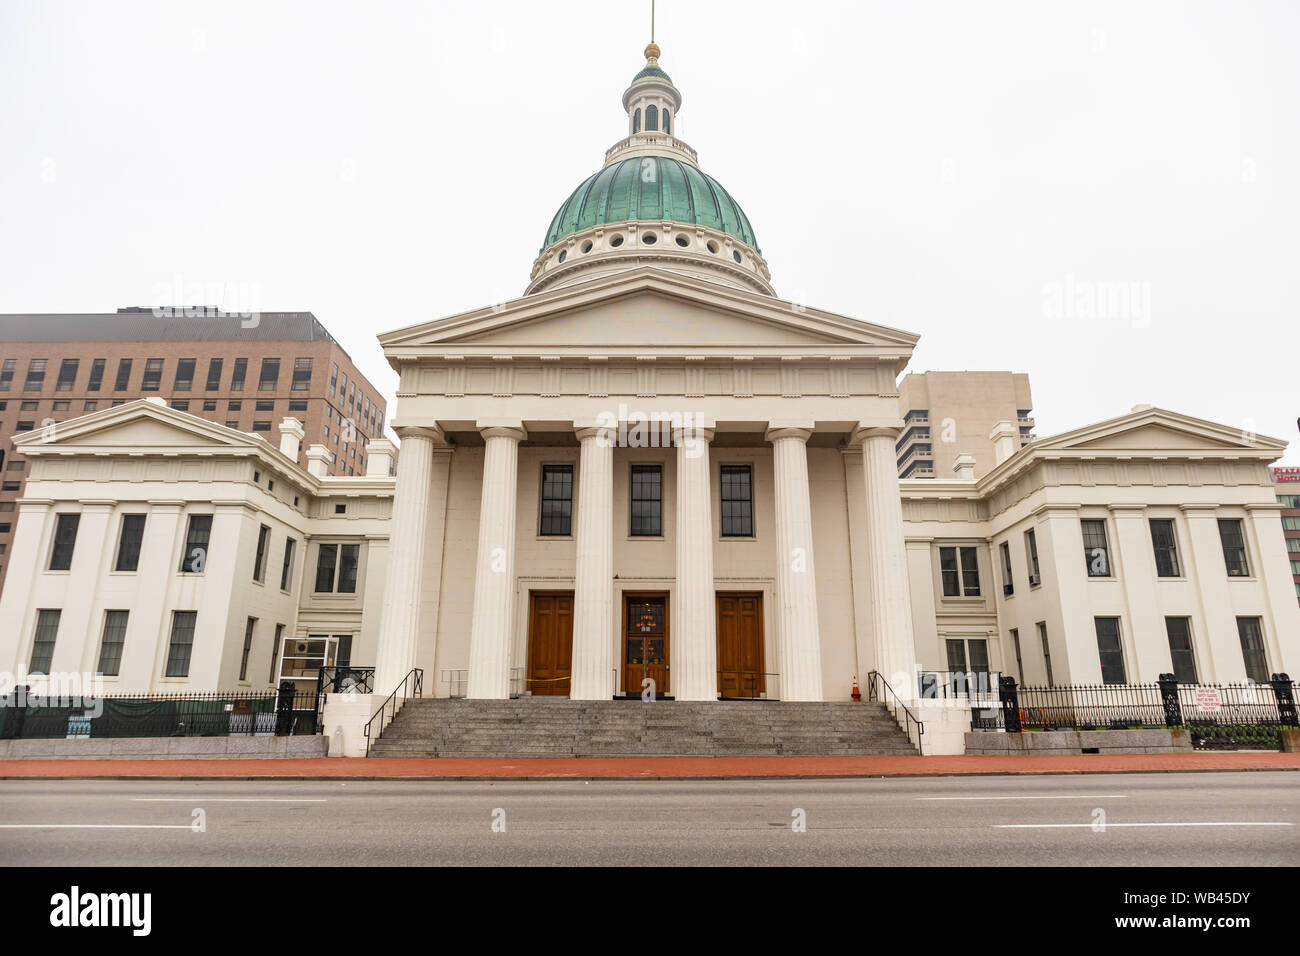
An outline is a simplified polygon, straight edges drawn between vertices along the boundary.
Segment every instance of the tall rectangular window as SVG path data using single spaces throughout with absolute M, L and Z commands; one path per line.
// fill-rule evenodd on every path
M 940 566 L 944 596 L 980 596 L 977 549 L 973 547 L 941 547 L 940 552 Z
M 253 579 L 264 584 L 267 554 L 269 549 L 271 530 L 268 526 L 260 525 L 255 561 Z
M 174 611 L 173 616 L 164 676 L 169 677 L 188 677 L 196 624 L 197 611 Z
M 247 680 L 247 671 L 257 619 L 249 616 L 246 621 L 246 628 L 244 641 L 242 649 L 240 671 L 238 680 L 243 681 Z
M 70 569 L 79 523 L 80 515 L 65 513 L 57 516 L 55 531 L 49 566 L 50 571 L 66 571 Z
M 1037 628 L 1040 639 L 1040 643 L 1044 660 L 1047 683 L 1048 687 L 1055 687 L 1054 683 L 1048 634 L 1045 622 L 1037 622 Z
M 97 671 L 105 676 L 118 676 L 119 674 L 128 620 L 128 610 L 107 610 L 105 616 Z
M 545 536 L 569 536 L 572 530 L 573 482 L 573 465 L 544 465 L 542 471 L 539 534 Z
M 268 676 L 268 683 L 275 683 L 277 676 L 277 666 L 283 646 L 283 637 L 285 625 L 281 623 L 276 624 L 274 636 L 274 642 L 271 657 L 270 668 Z
M 245 382 L 248 362 L 248 358 L 236 358 L 234 362 L 230 389 L 236 391 L 243 390 Z
M 1010 554 L 1009 542 L 1001 542 L 999 549 L 1001 558 L 1003 587 L 1004 595 L 1009 596 L 1014 594 L 1014 580 L 1012 562 Z
M 264 358 L 262 361 L 258 386 L 258 390 L 275 390 L 278 382 L 279 368 L 279 358 Z
M 320 544 L 318 551 L 317 572 L 315 586 L 315 593 L 332 593 L 338 557 L 338 544 Z
M 1018 630 L 1013 627 L 1010 631 L 1010 637 L 1014 652 L 1016 663 L 1016 678 L 1020 683 L 1024 684 L 1024 672 L 1020 640 Z
M 1242 521 L 1238 519 L 1218 519 L 1218 526 L 1228 576 L 1248 577 L 1249 572 Z
M 657 464 L 633 464 L 630 473 L 630 536 L 661 537 L 663 532 L 662 525 L 662 466 Z
M 28 670 L 30 674 L 48 674 L 51 665 L 61 614 L 60 610 L 41 609 L 38 614 L 30 663 Z
M 100 391 L 106 366 L 106 359 L 102 358 L 97 358 L 92 361 L 91 369 L 87 385 L 87 391 L 96 392 Z
M 312 376 L 313 358 L 295 358 L 291 390 L 308 390 Z
M 1111 577 L 1112 573 L 1110 565 L 1106 528 L 1104 519 L 1082 519 L 1081 524 L 1086 565 L 1088 577 Z
M 182 558 L 181 571 L 191 573 L 202 573 L 207 562 L 212 523 L 212 515 L 191 515 L 188 523 L 185 548 Z
M 333 362 L 329 386 L 329 395 L 332 400 L 335 397 L 339 371 L 338 365 Z
M 1125 684 L 1125 672 L 1123 654 L 1120 639 L 1120 623 L 1117 617 L 1095 617 L 1095 624 L 1103 683 L 1108 684 Z
M 1166 617 L 1165 621 L 1173 672 L 1178 681 L 1184 683 L 1197 683 L 1197 672 L 1191 638 L 1190 617 Z
M 56 391 L 65 392 L 73 390 L 79 365 L 79 359 L 62 359 L 56 385 Z
M 141 387 L 143 391 L 159 391 L 161 382 L 164 362 L 163 358 L 148 358 L 146 363 Z
M 205 390 L 210 392 L 219 390 L 221 381 L 224 361 L 222 358 L 210 358 L 205 386 Z
M 114 391 L 118 392 L 127 391 L 129 386 L 133 362 L 132 358 L 121 358 L 119 362 L 115 379 L 114 387 Z
M 1152 537 L 1154 555 L 1158 577 L 1179 577 L 1180 573 L 1174 524 L 1173 519 L 1151 519 L 1149 523 Z
M 16 359 L 9 358 L 0 363 L 0 391 L 6 392 L 11 390 L 11 386 L 15 370 L 16 363 Z
M 1264 683 L 1271 679 L 1263 639 L 1261 619 L 1257 617 L 1237 617 L 1237 623 L 1247 678 L 1255 683 Z
M 295 552 L 296 540 L 292 538 L 286 538 L 282 566 L 282 572 L 280 586 L 281 590 L 288 591 L 289 587 L 294 553 Z
M 721 486 L 721 536 L 726 537 L 754 537 L 752 485 L 752 471 L 750 465 L 723 465 L 720 472 Z
M 174 384 L 174 389 L 178 391 L 192 391 L 197 359 L 193 358 L 180 358 L 177 363 Z
M 355 544 L 345 544 L 340 547 L 339 571 L 337 587 L 338 593 L 356 593 L 360 546 Z
M 32 359 L 29 363 L 27 374 L 24 384 L 24 391 L 40 391 L 43 387 L 47 363 L 47 359 Z
M 146 518 L 145 514 L 125 514 L 122 519 L 114 570 L 121 572 L 136 572 L 138 567 Z
M 1032 588 L 1041 584 L 1041 577 L 1035 530 L 1031 528 L 1025 532 L 1026 553 L 1029 566 L 1029 583 Z

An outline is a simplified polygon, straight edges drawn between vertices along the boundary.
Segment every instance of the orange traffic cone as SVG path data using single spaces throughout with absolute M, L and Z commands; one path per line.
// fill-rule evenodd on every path
M 853 675 L 852 690 L 851 696 L 852 700 L 860 702 L 861 700 L 861 693 L 856 675 Z

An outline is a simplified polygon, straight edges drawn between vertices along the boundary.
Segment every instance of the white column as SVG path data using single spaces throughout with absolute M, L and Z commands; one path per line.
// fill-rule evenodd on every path
M 10 554 L 7 559 L 9 570 L 3 594 L 0 598 L 0 619 L 6 623 L 0 630 L 0 666 L 22 681 L 27 673 L 36 619 L 36 609 L 31 599 L 41 567 L 40 551 L 46 539 L 46 528 L 52 524 L 53 500 L 28 498 L 17 500 L 17 525 Z
M 863 469 L 867 506 L 867 527 L 874 634 L 877 668 L 901 699 L 910 700 L 917 698 L 916 662 L 905 541 L 895 443 L 901 430 L 901 423 L 887 426 L 863 426 L 856 431 L 854 438 L 863 447 Z
M 772 422 L 764 438 L 773 444 L 777 556 L 778 644 L 781 698 L 788 701 L 819 701 L 823 699 L 818 612 L 815 575 L 806 443 L 812 432 L 812 423 L 789 424 Z
M 1252 571 L 1262 587 L 1264 599 L 1260 614 L 1264 619 L 1264 637 L 1270 673 L 1285 672 L 1294 675 L 1300 672 L 1300 655 L 1294 648 L 1294 636 L 1300 633 L 1300 607 L 1295 599 L 1294 583 L 1290 572 L 1287 548 L 1281 522 L 1281 506 L 1275 502 L 1245 505 L 1250 518 L 1246 525 L 1254 531 L 1247 534 L 1247 542 L 1253 541 L 1256 550 L 1252 557 L 1258 566 Z
M 571 700 L 609 700 L 614 694 L 614 645 L 612 627 L 613 529 L 613 437 L 608 429 L 575 424 L 581 445 L 576 524 L 576 556 L 572 659 Z
M 676 584 L 673 607 L 669 610 L 670 636 L 671 695 L 678 700 L 716 700 L 718 696 L 716 625 L 716 600 L 713 575 L 713 524 L 711 518 L 711 478 L 709 448 L 713 435 L 713 428 L 698 426 L 673 429 L 673 441 L 676 448 Z
M 415 665 L 417 641 L 419 630 L 420 585 L 425 557 L 425 545 L 434 449 L 446 443 L 443 434 L 436 428 L 398 428 L 402 441 L 400 467 L 396 482 L 392 514 L 389 553 L 383 590 L 374 685 L 375 694 L 390 694 Z
M 514 565 L 518 454 L 518 444 L 526 435 L 521 422 L 479 422 L 477 426 L 485 440 L 485 449 L 471 636 L 467 697 L 477 699 L 508 699 L 510 695 L 511 633 L 514 615 Z

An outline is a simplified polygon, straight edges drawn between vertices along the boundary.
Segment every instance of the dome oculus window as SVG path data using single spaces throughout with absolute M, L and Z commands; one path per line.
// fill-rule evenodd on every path
M 587 240 L 582 244 L 581 251 L 585 254 L 590 252 L 593 247 L 593 244 L 591 240 Z
M 685 248 L 689 245 L 689 241 L 686 236 L 680 234 L 675 237 L 676 244 L 680 247 Z
M 718 244 L 714 241 L 711 240 L 707 242 L 707 248 L 710 253 L 717 254 L 718 250 Z
M 558 263 L 562 263 L 566 261 L 567 255 L 567 250 L 562 250 L 559 254 L 558 259 Z
M 732 254 L 735 262 L 739 264 L 742 263 L 742 257 L 740 251 L 733 250 Z
M 614 235 L 610 241 L 610 245 L 615 248 L 619 247 L 623 244 L 624 240 L 623 236 L 619 235 Z
M 641 240 L 644 244 L 651 245 L 655 244 L 657 241 L 657 236 L 652 233 L 646 233 L 642 235 Z

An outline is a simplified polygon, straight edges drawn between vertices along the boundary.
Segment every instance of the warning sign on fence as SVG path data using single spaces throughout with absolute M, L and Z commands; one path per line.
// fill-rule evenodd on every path
M 1220 710 L 1221 706 L 1220 697 L 1218 688 L 1212 687 L 1201 687 L 1197 689 L 1197 706 L 1200 711 L 1207 712 L 1216 712 Z

